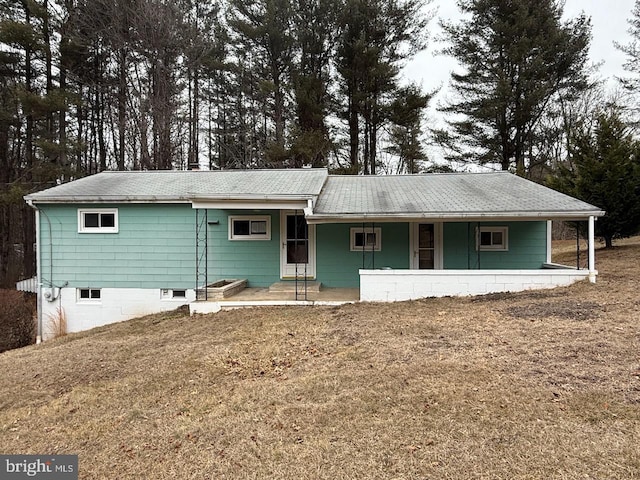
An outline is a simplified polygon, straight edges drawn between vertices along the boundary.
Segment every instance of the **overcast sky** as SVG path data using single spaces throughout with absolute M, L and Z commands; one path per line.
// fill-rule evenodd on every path
M 635 0 L 566 0 L 564 11 L 565 18 L 573 18 L 583 12 L 592 19 L 592 40 L 590 50 L 591 63 L 602 63 L 599 70 L 599 76 L 608 80 L 609 87 L 614 88 L 616 84 L 614 77 L 626 75 L 622 66 L 625 60 L 625 55 L 614 47 L 613 42 L 629 43 L 630 38 L 627 32 L 628 27 L 627 20 L 631 15 Z M 450 72 L 456 70 L 456 61 L 450 58 L 435 53 L 444 46 L 433 39 L 440 33 L 438 22 L 440 18 L 456 22 L 461 17 L 455 0 L 433 0 L 431 6 L 437 8 L 436 18 L 430 24 L 431 30 L 434 34 L 429 43 L 429 48 L 407 64 L 403 71 L 404 77 L 421 84 L 425 92 L 440 88 L 440 92 L 429 108 L 428 117 L 431 122 L 440 122 L 440 115 L 434 110 L 446 95 Z

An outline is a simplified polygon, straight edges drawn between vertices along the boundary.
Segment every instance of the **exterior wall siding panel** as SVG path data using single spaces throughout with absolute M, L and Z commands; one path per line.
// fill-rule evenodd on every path
M 357 288 L 360 282 L 359 269 L 380 268 L 405 269 L 409 268 L 409 223 L 380 223 L 374 225 L 381 228 L 381 251 L 371 252 L 350 251 L 350 228 L 355 227 L 360 228 L 364 225 L 360 224 L 323 224 L 317 225 L 317 278 L 325 287 L 350 288 Z M 364 224 L 365 228 L 371 228 L 373 224 Z
M 166 288 L 193 288 L 195 275 L 195 214 L 190 205 L 174 204 L 166 205 L 125 204 L 118 206 L 119 233 L 78 233 L 77 222 L 77 208 L 101 208 L 114 206 L 96 205 L 45 205 L 40 207 L 44 214 L 40 216 L 42 275 L 46 286 L 50 279 L 55 286 L 67 283 L 70 287 Z
M 443 237 L 444 269 L 537 269 L 542 267 L 546 260 L 546 222 L 527 222 L 473 222 L 469 223 L 463 222 L 445 223 Z M 475 229 L 479 226 L 508 226 L 508 251 L 476 251 Z

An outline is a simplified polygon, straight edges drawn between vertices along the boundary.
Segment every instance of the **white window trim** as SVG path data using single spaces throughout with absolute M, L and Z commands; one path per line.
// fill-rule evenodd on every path
M 160 294 L 161 300 L 167 300 L 186 301 L 187 297 L 187 289 L 161 289 Z M 184 292 L 184 296 L 175 296 L 176 291 Z
M 76 302 L 79 304 L 100 304 L 102 300 L 102 289 L 98 288 L 93 288 L 87 287 L 89 288 L 76 288 Z M 81 298 L 81 291 L 88 290 L 91 298 Z M 91 292 L 98 291 L 99 293 L 99 297 L 91 297 Z
M 477 228 L 476 243 L 476 251 L 508 251 L 509 247 L 508 236 L 508 230 L 509 230 L 507 226 L 482 226 Z M 480 245 L 480 240 L 481 234 L 486 232 L 498 232 L 502 233 L 503 241 L 502 245 Z
M 78 210 L 78 233 L 118 233 L 119 229 L 118 208 L 104 209 L 83 208 Z M 85 227 L 84 222 L 85 218 L 84 215 L 88 213 L 107 214 L 114 214 L 114 227 Z
M 379 227 L 364 227 L 366 228 L 358 227 L 350 227 L 350 250 L 360 252 L 365 251 L 381 251 L 382 247 L 381 228 Z M 355 241 L 357 233 L 363 233 L 367 234 L 371 233 L 375 234 L 376 241 L 374 247 L 366 246 L 363 249 L 363 246 L 357 246 Z
M 271 240 L 271 217 L 268 215 L 256 215 L 252 216 L 240 215 L 228 216 L 228 239 L 231 241 L 266 241 Z M 235 235 L 233 233 L 233 225 L 235 220 L 246 221 L 262 221 L 266 222 L 266 233 L 264 234 Z

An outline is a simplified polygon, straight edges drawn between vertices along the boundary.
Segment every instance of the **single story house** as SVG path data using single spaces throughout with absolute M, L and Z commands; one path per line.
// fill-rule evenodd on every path
M 187 304 L 196 312 L 214 311 L 235 300 L 235 306 L 262 302 L 314 304 L 324 291 L 324 300 L 391 301 L 446 295 L 469 295 L 566 285 L 586 277 L 595 282 L 594 220 L 605 213 L 594 206 L 506 172 L 372 176 L 333 176 L 324 169 L 104 172 L 25 196 L 26 202 L 35 209 L 37 230 L 37 274 L 39 289 L 39 335 L 49 336 L 48 325 L 63 312 L 69 331 L 77 331 Z M 587 270 L 551 264 L 551 220 L 587 221 L 589 226 L 589 258 Z M 241 302 L 243 288 L 255 296 Z M 352 297 L 340 296 L 342 291 L 351 292 Z

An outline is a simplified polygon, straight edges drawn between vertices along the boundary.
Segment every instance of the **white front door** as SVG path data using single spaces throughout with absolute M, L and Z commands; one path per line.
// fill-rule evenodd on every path
M 291 211 L 281 211 L 281 279 L 300 277 L 315 278 L 315 225 L 308 225 L 302 212 L 298 213 Z
M 442 223 L 412 223 L 411 262 L 412 269 L 443 269 L 442 238 Z

